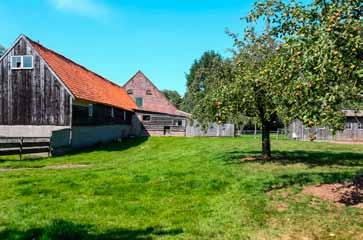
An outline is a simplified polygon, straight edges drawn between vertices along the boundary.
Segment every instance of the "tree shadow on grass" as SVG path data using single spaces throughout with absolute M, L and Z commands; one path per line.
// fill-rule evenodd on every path
M 136 138 L 131 138 L 123 139 L 122 142 L 114 143 L 100 143 L 95 145 L 91 147 L 82 148 L 74 150 L 62 156 L 70 156 L 84 153 L 88 153 L 100 151 L 112 152 L 117 151 L 124 151 L 142 144 L 148 140 L 150 138 L 146 137 L 138 137 Z
M 361 171 L 346 171 L 342 172 L 305 172 L 293 174 L 285 174 L 279 175 L 273 178 L 264 180 L 263 183 L 263 190 L 267 192 L 268 191 L 286 188 L 292 186 L 303 186 L 313 184 L 330 184 L 350 182 L 359 174 L 361 174 Z
M 99 233 L 92 232 L 93 228 L 92 225 L 87 225 L 77 224 L 69 221 L 61 220 L 54 220 L 51 224 L 42 228 L 36 228 L 23 231 L 15 229 L 7 229 L 3 231 L 0 231 L 0 239 L 17 240 L 152 240 L 156 236 L 174 236 L 182 233 L 184 231 L 179 228 L 177 229 L 165 230 L 160 227 L 150 227 L 143 229 L 114 229 Z
M 267 160 L 259 159 L 258 156 L 260 156 L 260 152 L 256 151 L 240 152 L 242 151 L 233 151 L 225 153 L 221 157 L 226 164 L 235 164 L 254 163 L 258 163 L 262 164 L 267 163 L 274 163 L 284 165 L 301 163 L 309 166 L 310 167 L 325 166 L 334 165 L 354 167 L 359 167 L 363 166 L 363 153 L 351 152 L 339 152 L 317 151 L 274 151 L 272 160 Z M 257 159 L 247 160 L 251 156 Z

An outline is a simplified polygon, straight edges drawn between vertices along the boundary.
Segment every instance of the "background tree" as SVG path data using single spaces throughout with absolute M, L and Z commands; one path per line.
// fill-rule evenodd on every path
M 213 89 L 213 85 L 220 80 L 221 76 L 219 75 L 223 73 L 224 59 L 220 54 L 213 51 L 207 51 L 202 55 L 200 59 L 194 61 L 193 65 L 192 65 L 188 74 L 186 74 L 187 84 L 187 90 L 184 99 L 183 110 L 190 113 L 193 113 L 195 108 L 200 101 L 200 100 L 204 98 L 208 92 L 209 92 Z
M 212 103 L 213 101 L 213 93 L 222 86 L 229 83 L 231 81 L 233 68 L 233 64 L 231 60 L 222 58 L 220 54 L 215 54 L 215 52 L 207 52 L 202 57 L 200 61 L 191 68 L 195 70 L 193 79 L 196 80 L 188 89 L 187 96 L 192 96 L 192 102 L 187 105 L 191 108 L 193 119 L 195 119 L 201 124 L 202 128 L 206 130 L 210 124 L 216 122 L 216 111 Z M 242 116 L 230 114 L 228 120 L 237 124 L 239 124 L 245 120 Z M 187 104 L 187 99 L 185 99 L 184 104 Z M 218 121 L 219 124 L 223 122 Z M 201 65 L 197 64 L 201 62 Z
M 0 44 L 0 57 L 4 54 L 6 49 Z
M 179 109 L 181 106 L 183 102 L 183 99 L 177 91 L 173 90 L 164 90 L 162 91 L 163 93 L 166 97 L 173 105 Z

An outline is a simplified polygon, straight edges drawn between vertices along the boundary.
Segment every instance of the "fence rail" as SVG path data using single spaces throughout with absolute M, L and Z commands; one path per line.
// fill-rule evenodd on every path
M 44 153 L 48 153 L 48 157 L 51 156 L 51 150 L 52 152 L 51 143 L 51 138 L 39 137 L 0 137 L 0 156 L 17 155 L 19 155 L 20 160 L 22 160 L 22 155 L 27 154 Z
M 272 138 L 281 139 L 288 139 L 288 131 L 285 129 L 278 129 L 275 131 L 270 131 L 270 134 Z M 237 135 L 238 136 L 245 136 L 243 135 L 255 136 L 256 139 L 258 135 L 259 136 L 262 135 L 262 130 L 257 129 L 255 130 L 243 130 L 238 132 Z

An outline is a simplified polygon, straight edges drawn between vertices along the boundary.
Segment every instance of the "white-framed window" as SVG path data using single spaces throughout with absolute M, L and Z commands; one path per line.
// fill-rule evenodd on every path
M 114 118 L 114 109 L 115 108 L 111 107 L 111 117 Z
M 14 69 L 21 69 L 22 67 L 22 57 L 20 56 L 12 56 L 11 59 L 11 68 Z
M 359 122 L 357 127 L 359 131 L 360 130 L 363 130 L 363 123 L 361 122 Z
M 21 55 L 17 56 L 11 56 L 11 69 L 17 70 L 18 69 L 33 69 L 34 65 L 33 67 L 33 56 L 31 55 Z
M 93 104 L 89 104 L 88 107 L 88 115 L 89 117 L 93 117 Z
M 353 128 L 353 123 L 351 122 L 346 122 L 345 125 L 345 130 L 352 130 Z

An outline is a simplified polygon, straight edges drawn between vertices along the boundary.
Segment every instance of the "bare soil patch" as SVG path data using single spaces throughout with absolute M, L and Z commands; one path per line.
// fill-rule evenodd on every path
M 23 170 L 27 170 L 42 169 L 55 170 L 70 169 L 85 168 L 90 166 L 91 165 L 81 164 L 60 164 L 58 165 L 50 165 L 42 167 L 36 167 L 18 168 L 0 168 L 0 172 L 18 171 Z
M 262 158 L 256 157 L 243 157 L 245 158 L 241 158 L 241 162 L 249 161 L 253 161 L 262 160 Z
M 266 159 L 261 156 L 247 156 L 240 159 L 240 162 L 247 162 L 252 161 L 250 162 L 257 161 L 261 162 L 262 161 L 267 162 L 271 162 L 279 160 L 282 160 L 287 157 L 282 155 L 276 154 L 274 154 L 271 158 L 267 160 L 268 159 Z
M 304 194 L 311 195 L 322 199 L 328 201 L 333 202 L 339 205 L 352 206 L 363 209 L 363 174 L 355 178 L 352 183 L 347 183 L 341 184 L 343 183 L 329 184 L 323 184 L 315 186 L 309 186 L 304 188 L 303 191 Z
M 61 169 L 69 169 L 82 168 L 89 167 L 89 165 L 83 164 L 63 164 L 59 165 L 53 165 L 45 166 L 44 169 L 56 169 L 54 170 Z
M 331 141 L 331 143 L 341 144 L 356 145 L 363 145 L 363 141 Z

